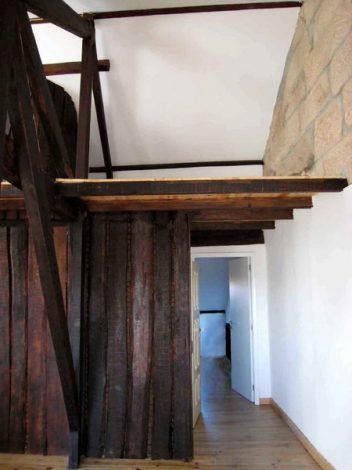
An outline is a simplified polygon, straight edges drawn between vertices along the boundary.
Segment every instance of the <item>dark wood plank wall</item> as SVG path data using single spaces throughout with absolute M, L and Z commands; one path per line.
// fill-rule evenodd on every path
M 98 214 L 90 217 L 89 269 L 88 287 L 85 292 L 87 309 L 85 330 L 86 358 L 83 452 L 91 457 L 140 458 L 173 458 L 190 459 L 193 453 L 191 395 L 189 281 L 190 256 L 189 226 L 186 215 L 179 213 L 138 213 Z
M 68 321 L 76 371 L 81 383 L 82 421 L 82 454 L 95 457 L 189 459 L 193 453 L 192 430 L 190 348 L 190 309 L 189 296 L 190 242 L 188 217 L 180 212 L 137 212 L 133 213 L 96 214 L 89 217 L 84 233 L 79 222 L 53 228 L 61 282 L 68 314 Z M 33 243 L 25 221 L 16 221 L 12 227 L 0 227 L 0 372 L 0 451 L 16 453 L 53 454 L 67 454 L 69 435 L 61 388 L 48 326 Z M 80 307 L 82 289 L 79 262 L 84 266 L 83 311 Z M 82 334 L 78 331 L 83 313 Z
M 66 454 L 68 450 L 68 426 L 58 374 L 45 313 L 45 308 L 39 280 L 38 268 L 32 241 L 25 223 L 18 222 L 12 227 L 0 227 L 0 354 L 0 424 L 0 451 L 13 453 L 54 454 Z M 67 297 L 68 245 L 69 230 L 67 226 L 54 228 L 57 253 L 63 290 Z

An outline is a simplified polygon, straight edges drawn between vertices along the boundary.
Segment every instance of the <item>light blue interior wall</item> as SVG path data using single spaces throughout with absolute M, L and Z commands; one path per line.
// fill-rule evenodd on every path
M 196 259 L 199 269 L 199 296 L 200 310 L 227 310 L 229 294 L 229 266 L 228 264 L 229 258 L 201 258 Z M 225 314 L 201 314 L 200 318 L 201 336 L 200 334 L 201 348 L 201 355 L 208 357 L 225 356 L 225 324 L 226 318 Z
M 220 357 L 225 356 L 225 314 L 201 314 L 200 318 L 201 336 L 200 334 L 201 350 L 201 356 L 206 357 Z
M 199 269 L 199 290 L 200 310 L 226 310 L 228 302 L 229 292 L 229 266 L 228 262 L 229 258 L 201 258 L 196 259 Z

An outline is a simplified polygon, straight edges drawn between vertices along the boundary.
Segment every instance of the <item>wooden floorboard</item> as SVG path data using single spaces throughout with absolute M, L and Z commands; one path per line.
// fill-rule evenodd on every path
M 80 468 L 85 470 L 102 469 L 129 469 L 142 470 L 157 469 L 178 470 L 182 468 L 188 468 L 220 470 L 232 469 L 247 470 L 265 470 L 269 469 L 288 470 L 310 470 L 319 468 L 308 454 L 289 428 L 270 406 L 257 407 L 252 404 L 231 390 L 228 364 L 225 359 L 206 359 L 202 358 L 202 414 L 196 426 L 194 434 L 195 444 L 195 460 L 189 463 L 168 461 L 141 461 L 84 459 Z M 0 454 L 0 469 L 5 470 L 62 470 L 66 468 L 68 458 L 60 457 L 51 457 L 10 455 Z

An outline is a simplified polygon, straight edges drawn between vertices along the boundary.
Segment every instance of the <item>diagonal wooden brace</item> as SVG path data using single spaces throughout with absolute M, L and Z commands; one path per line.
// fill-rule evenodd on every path
M 29 226 L 33 235 L 34 244 L 39 268 L 40 278 L 52 340 L 56 358 L 63 394 L 71 436 L 71 441 L 78 447 L 80 423 L 78 394 L 66 317 L 60 281 L 50 216 L 49 192 L 48 179 L 43 171 L 36 131 L 34 123 L 30 89 L 26 72 L 26 67 L 22 42 L 19 29 L 15 37 L 15 50 L 13 58 L 14 78 L 9 98 L 10 102 L 10 117 L 19 156 L 19 170 L 28 218 Z M 71 469 L 78 465 L 79 452 L 77 451 L 76 461 L 71 463 Z

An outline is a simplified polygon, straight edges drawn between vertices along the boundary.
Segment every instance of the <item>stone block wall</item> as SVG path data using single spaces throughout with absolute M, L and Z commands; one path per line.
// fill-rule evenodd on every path
M 284 74 L 280 87 L 274 111 L 270 133 L 264 157 L 264 175 L 271 176 L 307 175 L 314 176 L 347 176 L 352 183 L 352 0 L 305 0 L 300 12 L 295 32 L 286 62 Z

